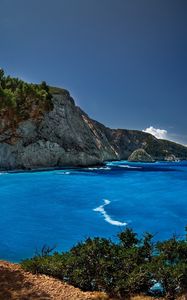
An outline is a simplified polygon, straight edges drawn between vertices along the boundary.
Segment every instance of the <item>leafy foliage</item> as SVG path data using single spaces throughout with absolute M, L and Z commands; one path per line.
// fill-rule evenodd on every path
M 168 300 L 169 299 L 176 299 L 176 296 L 181 293 L 186 292 L 187 288 L 187 244 L 186 240 L 178 240 L 175 236 L 170 239 L 163 242 L 157 242 L 156 249 L 159 255 L 155 256 L 154 259 L 153 268 L 156 280 L 160 282 L 164 288 Z
M 33 118 L 38 118 L 46 111 L 52 109 L 52 96 L 47 85 L 44 81 L 40 84 L 27 83 L 17 78 L 13 78 L 9 76 L 5 76 L 4 70 L 0 68 L 0 120 L 1 118 L 0 129 L 1 131 L 5 130 L 10 127 L 16 127 L 17 123 L 26 119 L 30 117 Z
M 42 251 L 43 254 L 34 256 L 33 258 L 22 261 L 22 267 L 26 270 L 35 273 L 42 273 L 56 277 L 84 290 L 97 291 L 104 291 L 113 296 L 125 299 L 135 294 L 142 293 L 150 293 L 150 289 L 156 282 L 160 284 L 162 288 L 163 294 L 166 298 L 172 300 L 182 293 L 186 292 L 187 286 L 187 244 L 186 240 L 181 240 L 174 237 L 165 241 L 153 243 L 153 236 L 146 232 L 140 240 L 136 234 L 131 228 L 126 228 L 124 231 L 118 234 L 119 241 L 115 243 L 108 239 L 102 238 L 89 238 L 73 247 L 69 252 L 49 254 L 50 251 Z

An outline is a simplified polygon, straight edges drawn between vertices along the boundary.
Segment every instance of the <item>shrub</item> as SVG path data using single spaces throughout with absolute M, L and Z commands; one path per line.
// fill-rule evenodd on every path
M 187 244 L 186 240 L 181 240 L 174 237 L 165 241 L 154 243 L 152 242 L 153 236 L 146 232 L 141 240 L 131 228 L 127 228 L 118 235 L 119 241 L 115 243 L 108 239 L 102 238 L 87 239 L 83 242 L 79 243 L 66 253 L 57 253 L 51 254 L 50 249 L 44 247 L 41 254 L 37 254 L 33 258 L 24 260 L 21 264 L 24 269 L 33 273 L 41 273 L 56 277 L 84 290 L 97 291 L 103 291 L 113 296 L 125 299 L 133 295 L 141 293 L 149 293 L 151 288 L 156 282 L 161 285 L 163 294 L 168 300 L 174 300 L 179 295 L 187 291 Z
M 178 240 L 175 236 L 170 239 L 162 242 L 158 242 L 156 246 L 157 255 L 155 256 L 152 264 L 153 268 L 154 276 L 157 281 L 161 283 L 162 286 L 167 299 L 171 299 L 172 300 L 176 299 L 177 295 L 184 293 L 187 289 L 187 242 L 184 240 Z
M 4 76 L 4 71 L 0 68 L 0 118 L 5 120 L 7 115 L 7 122 L 8 126 L 16 126 L 17 123 L 26 119 L 30 117 L 38 118 L 46 111 L 51 110 L 53 106 L 51 99 L 53 98 L 45 81 L 40 84 L 27 83 L 17 78 L 13 78 L 9 76 Z
M 81 243 L 79 243 L 68 252 L 62 254 L 58 253 L 43 255 L 35 255 L 33 258 L 22 261 L 22 267 L 26 270 L 35 273 L 42 273 L 56 277 L 66 281 L 69 283 L 86 291 L 104 291 L 111 295 L 121 297 L 141 292 L 145 292 L 152 286 L 152 274 L 148 271 L 150 262 L 149 257 L 150 252 L 144 250 L 150 248 L 150 243 L 147 247 L 147 236 L 141 240 L 134 238 L 136 235 L 131 229 L 127 229 L 119 235 L 120 240 L 119 243 L 115 243 L 108 239 L 100 238 L 88 239 Z

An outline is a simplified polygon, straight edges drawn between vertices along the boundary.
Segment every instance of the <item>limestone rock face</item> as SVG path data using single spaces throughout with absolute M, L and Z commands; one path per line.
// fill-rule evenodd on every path
M 135 162 L 154 162 L 153 158 L 143 149 L 138 149 L 136 150 L 129 156 L 128 161 Z
M 74 101 L 68 92 L 62 90 L 57 94 L 53 95 L 53 110 L 43 113 L 43 117 L 39 119 L 30 118 L 24 121 L 20 122 L 16 129 L 7 128 L 0 132 L 0 170 L 25 169 L 31 169 L 70 166 L 84 166 L 100 164 L 107 160 L 113 160 L 128 159 L 132 152 L 140 148 L 145 150 L 151 156 L 153 160 L 165 160 L 173 155 L 179 159 L 187 159 L 187 148 L 172 142 L 157 139 L 150 134 L 135 130 L 115 129 L 111 129 L 96 121 L 90 119 L 88 115 L 75 105 Z
M 68 93 L 53 96 L 53 110 L 44 114 L 43 119 L 39 120 L 30 119 L 20 123 L 15 133 L 14 131 L 8 130 L 0 134 L 0 170 L 21 169 L 28 169 L 43 168 L 63 166 L 83 166 L 101 164 L 103 161 L 117 159 L 117 155 L 104 134 L 84 112 L 80 108 L 76 107 L 74 102 Z

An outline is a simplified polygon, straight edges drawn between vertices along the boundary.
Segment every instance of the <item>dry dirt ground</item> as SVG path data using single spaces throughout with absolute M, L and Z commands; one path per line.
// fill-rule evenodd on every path
M 88 300 L 99 299 L 99 297 L 107 298 L 104 295 L 87 292 L 83 292 L 80 290 L 64 283 L 56 279 L 43 275 L 34 275 L 24 271 L 21 268 L 18 264 L 12 264 L 4 261 L 0 261 L 0 300 L 63 300 Z
M 48 276 L 42 275 L 34 275 L 30 273 L 23 271 L 19 265 L 10 263 L 4 261 L 0 261 L 0 300 L 94 300 L 110 300 L 105 294 L 101 293 L 83 292 L 79 289 L 69 285 L 61 281 Z M 131 299 L 134 300 L 151 300 L 152 298 L 148 297 L 138 296 Z

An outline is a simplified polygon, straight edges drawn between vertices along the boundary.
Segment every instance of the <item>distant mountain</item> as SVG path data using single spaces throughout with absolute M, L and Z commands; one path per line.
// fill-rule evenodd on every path
M 68 166 L 84 166 L 100 164 L 107 160 L 114 160 L 127 159 L 136 149 L 144 149 L 146 153 L 150 155 L 153 160 L 173 160 L 178 159 L 183 160 L 187 159 L 187 147 L 165 140 L 159 140 L 150 134 L 137 130 L 115 129 L 111 129 L 96 121 L 91 119 L 86 113 L 76 106 L 68 91 L 58 88 L 48 87 L 44 81 L 41 85 L 28 84 L 14 78 L 6 77 L 0 71 L 0 170 L 25 169 L 31 169 L 55 167 Z

